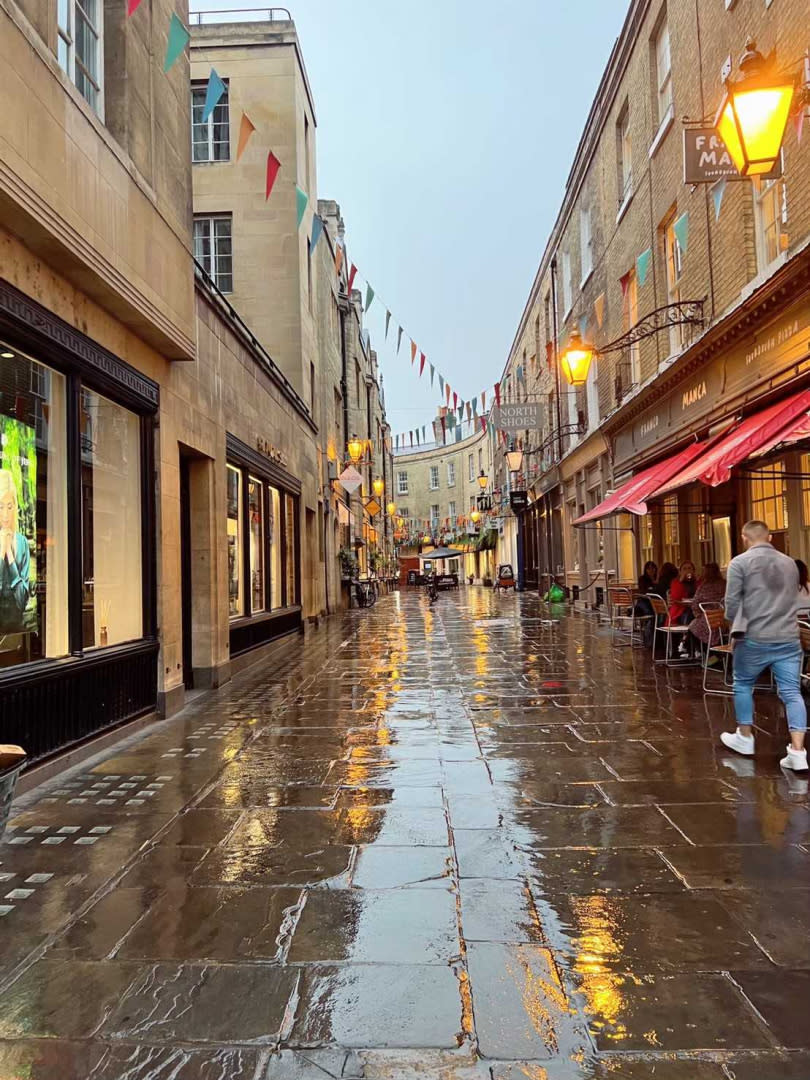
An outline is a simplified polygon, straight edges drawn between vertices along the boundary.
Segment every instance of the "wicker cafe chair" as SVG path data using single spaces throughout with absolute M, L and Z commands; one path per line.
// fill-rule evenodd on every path
M 733 695 L 732 684 L 729 679 L 732 655 L 732 647 L 728 639 L 730 627 L 726 619 L 723 605 L 718 602 L 699 605 L 700 610 L 707 623 L 709 631 L 709 642 L 704 652 L 703 669 L 703 689 L 705 693 L 710 694 L 729 696 Z M 723 688 L 709 687 L 707 683 L 710 657 L 714 655 L 721 657 L 723 664 Z M 719 639 L 717 644 L 711 644 L 716 635 Z
M 689 628 L 683 624 L 668 626 L 666 621 L 669 615 L 669 608 L 667 602 L 659 596 L 654 594 L 647 594 L 647 598 L 652 606 L 655 620 L 652 649 L 654 662 L 672 667 L 694 666 L 695 660 L 691 657 L 682 658 L 673 653 L 673 641 L 678 640 L 684 641 Z M 658 637 L 663 635 L 666 643 L 664 659 L 656 659 Z
M 634 596 L 632 590 L 626 587 L 612 586 L 608 590 L 608 594 L 612 640 L 613 646 L 619 646 L 639 648 L 643 648 L 643 626 L 652 616 L 636 614 Z

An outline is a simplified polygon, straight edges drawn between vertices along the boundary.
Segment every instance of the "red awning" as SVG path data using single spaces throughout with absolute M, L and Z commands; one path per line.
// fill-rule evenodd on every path
M 710 486 L 717 486 L 727 481 L 733 468 L 748 458 L 780 444 L 801 438 L 807 429 L 810 409 L 810 389 L 800 392 L 745 419 L 728 434 L 715 443 L 698 458 L 651 494 L 659 496 L 693 482 L 698 481 Z
M 571 523 L 576 526 L 601 519 L 620 512 L 627 512 L 642 516 L 647 512 L 646 499 L 660 486 L 682 470 L 706 449 L 707 444 L 695 442 L 677 454 L 645 470 L 628 481 L 601 503 Z

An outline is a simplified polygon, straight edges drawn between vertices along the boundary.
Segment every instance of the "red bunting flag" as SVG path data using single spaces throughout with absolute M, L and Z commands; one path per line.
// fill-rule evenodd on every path
M 417 350 L 417 346 L 415 342 L 411 339 L 411 362 L 413 366 L 413 362 L 414 363 Z
M 441 422 L 443 442 L 446 436 L 446 415 L 440 416 Z
M 500 393 L 500 383 L 496 382 L 494 385 L 494 392 L 497 406 L 500 406 L 501 402 Z
M 131 16 L 137 9 L 142 0 L 128 0 L 127 7 L 127 17 Z
M 629 270 L 619 279 L 621 287 L 623 297 L 626 296 L 627 291 L 629 284 L 630 278 L 633 270 Z
M 281 164 L 272 151 L 268 152 L 266 171 L 266 200 L 269 198 L 274 186 Z
M 352 263 L 351 265 L 349 277 L 347 285 L 347 289 L 349 294 L 351 294 L 357 270 L 356 266 Z
M 458 396 L 456 392 L 453 392 L 454 411 L 458 409 Z
M 423 372 L 426 360 L 425 354 L 422 351 L 420 354 L 420 361 L 419 376 L 421 377 Z
M 486 433 L 487 431 L 487 421 L 485 417 L 481 415 L 480 419 L 482 427 L 483 432 Z

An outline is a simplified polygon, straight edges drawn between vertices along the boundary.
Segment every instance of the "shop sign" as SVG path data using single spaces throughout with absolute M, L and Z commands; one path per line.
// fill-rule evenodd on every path
M 256 444 L 257 451 L 272 461 L 286 468 L 288 464 L 286 454 L 263 437 L 257 435 Z
M 800 309 L 796 309 L 749 337 L 734 350 L 729 353 L 726 362 L 725 396 L 734 397 L 750 389 L 755 390 L 759 382 L 766 380 L 783 371 L 806 357 L 810 336 L 810 306 L 806 302 Z
M 497 429 L 509 433 L 518 433 L 528 430 L 536 430 L 540 425 L 540 405 L 534 402 L 504 404 L 494 407 L 492 422 Z
M 352 466 L 349 466 L 339 475 L 338 479 L 344 489 L 351 495 L 362 485 L 363 479 L 359 472 Z
M 510 492 L 510 507 L 514 513 L 520 513 L 524 511 L 528 508 L 528 493 L 524 490 L 522 491 L 514 491 Z
M 747 178 L 741 177 L 729 154 L 725 144 L 713 126 L 684 128 L 684 182 L 688 184 L 715 183 L 720 180 L 741 180 Z M 781 158 L 766 179 L 774 179 L 782 176 Z

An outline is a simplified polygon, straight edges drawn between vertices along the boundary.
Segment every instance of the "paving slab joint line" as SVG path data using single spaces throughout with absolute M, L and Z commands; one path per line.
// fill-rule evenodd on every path
M 733 985 L 758 1022 L 765 1036 L 772 1040 L 774 1048 L 783 1049 L 788 1049 L 778 1042 L 775 1036 L 762 1013 L 757 1008 L 731 973 L 730 971 L 725 970 L 719 973 Z

